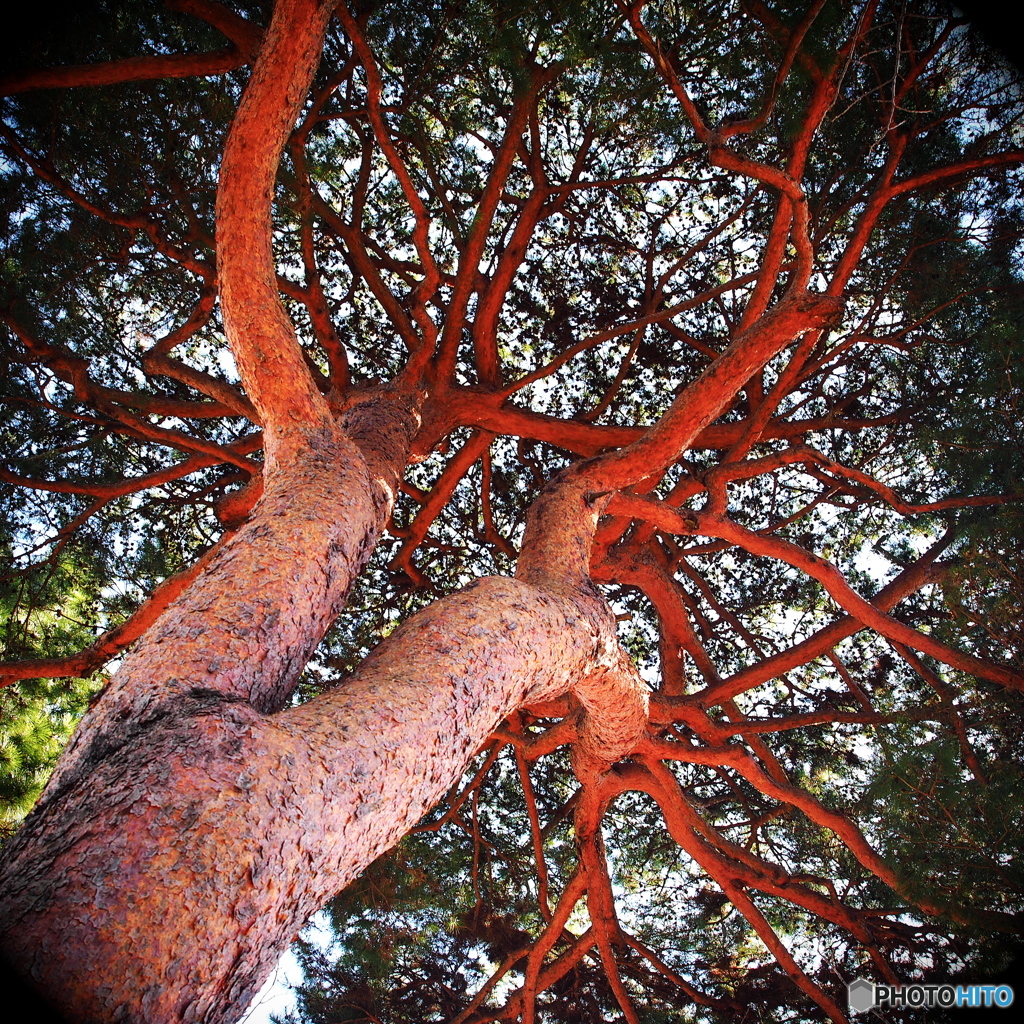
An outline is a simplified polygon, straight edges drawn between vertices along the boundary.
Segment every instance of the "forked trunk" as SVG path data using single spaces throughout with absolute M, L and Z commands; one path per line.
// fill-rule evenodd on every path
M 348 393 L 341 415 L 315 385 L 278 295 L 271 243 L 271 199 L 278 158 L 313 76 L 332 3 L 327 0 L 280 0 L 225 148 L 217 211 L 218 271 L 225 327 L 245 388 L 264 427 L 266 489 L 248 522 L 222 544 L 195 582 L 142 639 L 78 730 L 43 798 L 0 859 L 0 953 L 74 1022 L 227 1022 L 238 1018 L 306 917 L 409 829 L 449 789 L 499 722 L 522 704 L 573 692 L 584 710 L 573 761 L 580 776 L 597 775 L 637 746 L 647 721 L 646 687 L 616 641 L 614 617 L 588 580 L 591 538 L 612 492 L 676 458 L 746 380 L 791 340 L 834 315 L 841 303 L 796 291 L 741 335 L 640 442 L 607 457 L 573 465 L 531 511 L 517 579 L 486 578 L 414 616 L 367 658 L 346 685 L 306 705 L 285 708 L 299 674 L 337 614 L 385 523 L 418 421 L 421 392 Z
M 74 1022 L 227 1022 L 238 1018 L 307 917 L 411 827 L 452 786 L 497 724 L 521 704 L 576 690 L 584 699 L 597 678 L 637 685 L 615 642 L 613 619 L 603 601 L 587 588 L 552 588 L 521 580 L 487 577 L 413 617 L 369 656 L 345 685 L 311 703 L 275 712 L 333 617 L 381 528 L 388 504 L 381 472 L 368 473 L 358 448 L 340 434 L 312 439 L 303 458 L 282 464 L 251 519 L 212 560 L 205 573 L 140 643 L 84 722 L 40 804 L 5 850 L 0 881 L 3 952 L 17 970 Z M 595 755 L 614 759 L 635 743 L 643 712 L 594 736 Z M 382 407 L 367 404 L 360 422 L 380 444 Z

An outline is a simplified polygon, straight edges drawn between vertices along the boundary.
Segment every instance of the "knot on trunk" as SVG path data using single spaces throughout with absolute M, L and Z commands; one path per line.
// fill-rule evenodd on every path
M 264 484 L 262 473 L 252 477 L 236 489 L 225 493 L 214 501 L 214 513 L 224 528 L 229 531 L 237 530 L 245 523 L 257 502 L 263 496 Z
M 827 327 L 835 325 L 843 315 L 847 301 L 840 296 L 804 291 L 795 294 L 790 300 L 793 311 L 807 318 L 806 328 L 810 329 Z M 783 300 L 779 307 L 787 305 L 787 300 Z
M 571 689 L 584 711 L 573 753 L 573 766 L 581 780 L 604 773 L 614 764 L 630 754 L 643 740 L 649 719 L 649 690 L 628 656 L 615 641 L 611 641 L 608 658 Z

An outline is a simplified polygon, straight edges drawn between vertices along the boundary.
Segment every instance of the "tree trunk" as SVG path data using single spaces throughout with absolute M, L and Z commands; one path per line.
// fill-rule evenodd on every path
M 6 850 L 0 879 L 3 949 L 13 966 L 75 1021 L 230 1021 L 237 1018 L 309 915 L 411 827 L 449 789 L 499 722 L 524 702 L 547 699 L 570 690 L 612 692 L 617 678 L 630 690 L 638 685 L 615 642 L 614 621 L 601 598 L 585 587 L 552 589 L 522 580 L 486 578 L 415 616 L 370 655 L 344 686 L 308 704 L 269 714 L 321 637 L 379 529 L 385 512 L 354 446 L 339 434 L 293 466 L 282 465 L 251 519 L 211 562 L 205 574 L 153 628 L 88 716 L 44 798 Z M 614 760 L 635 743 L 647 715 L 639 713 L 595 732 L 593 757 Z
M 714 366 L 680 396 L 658 426 L 625 450 L 571 467 L 531 509 L 517 579 L 485 578 L 412 618 L 370 655 L 344 686 L 304 706 L 284 709 L 300 672 L 335 617 L 386 521 L 419 419 L 424 390 L 377 389 L 327 401 L 313 384 L 278 292 L 271 248 L 270 209 L 277 160 L 312 79 L 332 2 L 279 0 L 225 148 L 217 208 L 218 272 L 226 334 L 265 434 L 265 489 L 249 520 L 221 546 L 195 581 L 144 636 L 81 726 L 40 802 L 0 858 L 0 949 L 16 970 L 75 1022 L 228 1022 L 239 1016 L 307 917 L 414 824 L 458 778 L 499 721 L 523 704 L 573 692 L 585 710 L 573 754 L 581 778 L 599 773 L 635 748 L 647 723 L 646 688 L 616 640 L 614 616 L 588 579 L 589 557 L 597 519 L 615 490 L 675 458 L 749 377 L 789 341 L 833 315 L 838 302 L 795 293 L 736 339 Z
M 495 726 L 520 704 L 577 689 L 596 708 L 593 691 L 619 685 L 637 709 L 589 730 L 592 767 L 614 760 L 635 743 L 644 722 L 642 685 L 615 643 L 613 616 L 589 585 L 490 579 L 434 606 L 399 629 L 340 690 L 302 707 L 279 711 L 380 536 L 418 424 L 422 392 L 380 389 L 327 402 L 314 386 L 276 288 L 270 212 L 276 166 L 315 69 L 332 2 L 279 0 L 226 145 L 217 204 L 218 273 L 226 333 L 265 436 L 264 491 L 247 523 L 223 543 L 193 584 L 145 635 L 81 725 L 37 808 L 4 850 L 0 872 L 0 948 L 15 970 L 75 1022 L 231 1021 L 239 1016 L 308 915 L 408 830 L 454 783 Z M 597 513 L 576 499 L 575 517 L 592 533 Z M 576 563 L 590 549 L 587 538 L 575 538 Z

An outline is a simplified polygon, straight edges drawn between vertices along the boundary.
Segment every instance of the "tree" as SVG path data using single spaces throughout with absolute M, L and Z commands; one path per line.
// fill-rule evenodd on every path
M 105 6 L 53 25 L 4 77 L 5 524 L 15 648 L 3 681 L 91 677 L 116 657 L 119 666 L 80 723 L 36 807 L 2 850 L 2 948 L 12 967 L 73 1020 L 235 1020 L 308 916 L 437 808 L 380 874 L 391 878 L 388 915 L 422 896 L 430 856 L 475 890 L 455 922 L 387 1012 L 466 1020 L 569 1019 L 576 1010 L 655 1021 L 679 1000 L 729 1019 L 746 1003 L 765 1019 L 844 1019 L 841 984 L 855 974 L 943 977 L 996 956 L 1019 927 L 1018 841 L 1006 823 L 1020 804 L 1020 361 L 1020 78 L 946 9 L 933 3 L 404 3 L 169 1 Z M 481 870 L 487 840 L 478 802 L 522 810 L 533 881 Z M 679 893 L 644 925 L 621 921 L 623 892 L 655 871 Z M 453 956 L 471 950 L 490 958 L 476 990 L 437 985 Z M 40 633 L 42 617 L 59 615 L 96 638 L 74 654 Z M 468 825 L 476 854 L 445 853 L 447 824 Z

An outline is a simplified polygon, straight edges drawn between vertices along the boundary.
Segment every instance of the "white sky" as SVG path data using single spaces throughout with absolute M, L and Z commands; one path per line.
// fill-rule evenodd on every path
M 240 1024 L 270 1024 L 272 1013 L 280 1015 L 295 1009 L 295 999 L 291 984 L 296 984 L 302 979 L 302 972 L 296 959 L 289 949 L 254 1000 Z

